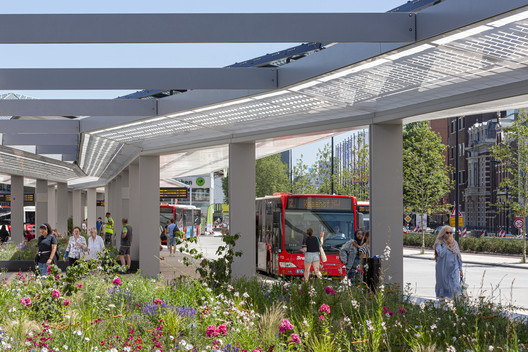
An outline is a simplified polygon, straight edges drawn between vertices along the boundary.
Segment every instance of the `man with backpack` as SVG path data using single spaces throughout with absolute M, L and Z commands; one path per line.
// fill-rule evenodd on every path
M 347 276 L 350 281 L 354 281 L 358 265 L 360 261 L 359 252 L 360 245 L 362 240 L 363 234 L 361 230 L 357 230 L 355 233 L 355 238 L 352 239 L 343 244 L 339 252 L 339 259 L 346 267 Z
M 176 236 L 179 231 L 174 219 L 170 219 L 170 226 L 169 224 L 167 228 L 168 236 L 167 243 L 169 251 L 169 256 L 175 256 L 176 248 Z

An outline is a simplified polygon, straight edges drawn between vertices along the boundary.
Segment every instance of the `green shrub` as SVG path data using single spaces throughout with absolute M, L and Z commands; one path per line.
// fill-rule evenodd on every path
M 460 238 L 459 246 L 462 251 L 491 253 L 514 254 L 522 254 L 522 241 L 514 239 L 496 238 L 481 238 L 469 237 L 467 238 Z M 404 234 L 403 242 L 404 246 L 415 247 L 421 247 L 422 241 L 422 235 L 419 233 L 412 233 L 410 234 Z M 429 234 L 425 234 L 425 244 L 426 248 L 432 248 L 437 235 Z

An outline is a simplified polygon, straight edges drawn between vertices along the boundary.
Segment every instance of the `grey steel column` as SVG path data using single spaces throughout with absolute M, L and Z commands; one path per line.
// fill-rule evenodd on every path
M 116 249 L 119 249 L 120 243 L 119 234 L 120 236 L 123 227 L 122 222 L 122 204 L 121 175 L 118 175 L 115 179 L 115 183 L 113 187 L 113 201 L 114 205 L 112 207 L 112 217 L 114 220 L 114 228 L 115 242 L 114 244 Z
M 55 185 L 49 185 L 48 188 L 48 217 L 47 221 L 53 229 L 57 227 L 57 218 L 56 214 L 57 214 L 56 210 L 57 206 L 56 201 L 56 189 Z M 37 227 L 41 225 L 39 222 L 38 224 L 36 224 Z
M 137 163 L 129 165 L 129 221 L 133 228 L 138 230 L 134 234 L 134 238 L 131 247 L 131 260 L 139 260 L 139 226 L 142 220 L 140 209 L 140 197 L 139 190 L 140 186 L 139 181 L 139 166 Z M 159 228 L 156 233 L 159 234 Z M 156 238 L 156 242 L 160 240 Z M 158 219 L 159 222 L 159 216 Z
M 402 230 L 403 208 L 402 133 L 402 126 L 398 124 L 383 125 L 374 123 L 370 128 L 370 180 L 371 184 L 370 201 L 371 255 L 383 255 L 386 247 L 390 247 L 390 255 L 387 260 L 382 260 L 382 269 L 385 282 L 389 282 L 403 284 L 403 234 Z
M 48 184 L 47 180 L 37 179 L 36 181 L 35 208 L 36 212 L 35 219 L 35 235 L 38 235 L 38 230 L 40 225 L 44 223 L 49 223 L 48 214 Z
M 56 204 L 56 217 L 57 215 L 56 227 L 59 232 L 62 236 L 69 236 L 68 231 L 67 220 L 69 216 L 68 205 L 68 191 L 66 183 L 57 183 Z
M 136 224 L 134 234 L 134 241 L 139 241 L 140 251 L 139 250 L 140 269 L 143 275 L 150 277 L 157 277 L 160 271 L 159 254 L 159 221 L 160 217 L 159 204 L 159 186 L 160 176 L 159 165 L 160 161 L 159 156 L 139 156 L 139 192 L 141 221 L 135 221 L 132 225 Z
M 97 194 L 95 188 L 89 188 L 91 189 L 87 189 L 87 217 L 88 221 L 87 222 L 88 228 L 96 228 L 97 217 L 96 208 L 96 198 Z
M 81 197 L 81 190 L 73 190 L 72 195 L 72 204 L 73 222 L 73 226 L 78 226 L 82 228 L 82 220 Z
M 23 242 L 24 238 L 24 178 L 21 176 L 16 176 L 12 175 L 11 178 L 11 238 L 13 242 L 17 244 Z
M 121 216 L 124 217 L 130 218 L 130 211 L 129 207 L 130 201 L 129 202 L 130 197 L 129 184 L 129 171 L 130 170 L 126 169 L 122 171 L 121 176 Z
M 67 190 L 67 218 L 73 217 L 73 191 L 69 190 Z
M 229 145 L 229 178 L 230 234 L 240 234 L 241 236 L 238 240 L 235 247 L 235 251 L 242 251 L 242 257 L 235 257 L 232 268 L 233 277 L 251 277 L 255 275 L 256 271 L 256 252 L 255 217 L 255 143 L 235 143 Z

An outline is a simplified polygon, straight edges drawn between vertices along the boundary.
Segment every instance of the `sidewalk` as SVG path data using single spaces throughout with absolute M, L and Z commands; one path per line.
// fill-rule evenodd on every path
M 528 263 L 521 264 L 521 255 L 514 255 L 488 254 L 462 252 L 462 259 L 464 263 L 484 265 L 507 267 L 522 269 L 528 269 Z M 426 249 L 424 254 L 420 254 L 420 248 L 410 247 L 404 247 L 403 252 L 404 257 L 429 260 L 434 260 L 434 251 L 431 249 Z

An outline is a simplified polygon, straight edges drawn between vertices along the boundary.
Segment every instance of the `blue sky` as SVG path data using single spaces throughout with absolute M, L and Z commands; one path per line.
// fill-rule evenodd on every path
M 20 45 L 0 45 L 0 68 L 90 68 L 139 67 L 143 68 L 172 67 L 221 67 L 298 45 L 300 43 L 283 43 L 279 44 L 138 44 Z M 36 0 L 3 1 L 0 13 L 5 14 L 72 13 L 253 13 L 332 12 L 385 12 L 405 3 L 405 0 L 377 0 L 373 1 L 343 0 L 334 1 L 306 0 L 293 0 L 282 2 L 227 1 L 209 0 L 196 1 L 164 0 L 153 2 L 130 0 L 108 0 L 76 1 L 52 0 L 48 1 Z M 38 98 L 58 99 L 115 98 L 133 91 L 12 91 Z M 319 146 L 302 148 L 294 153 L 294 160 L 304 153 L 307 164 L 311 164 L 310 155 L 325 143 L 319 143 Z M 0 90 L 0 94 L 8 92 Z

